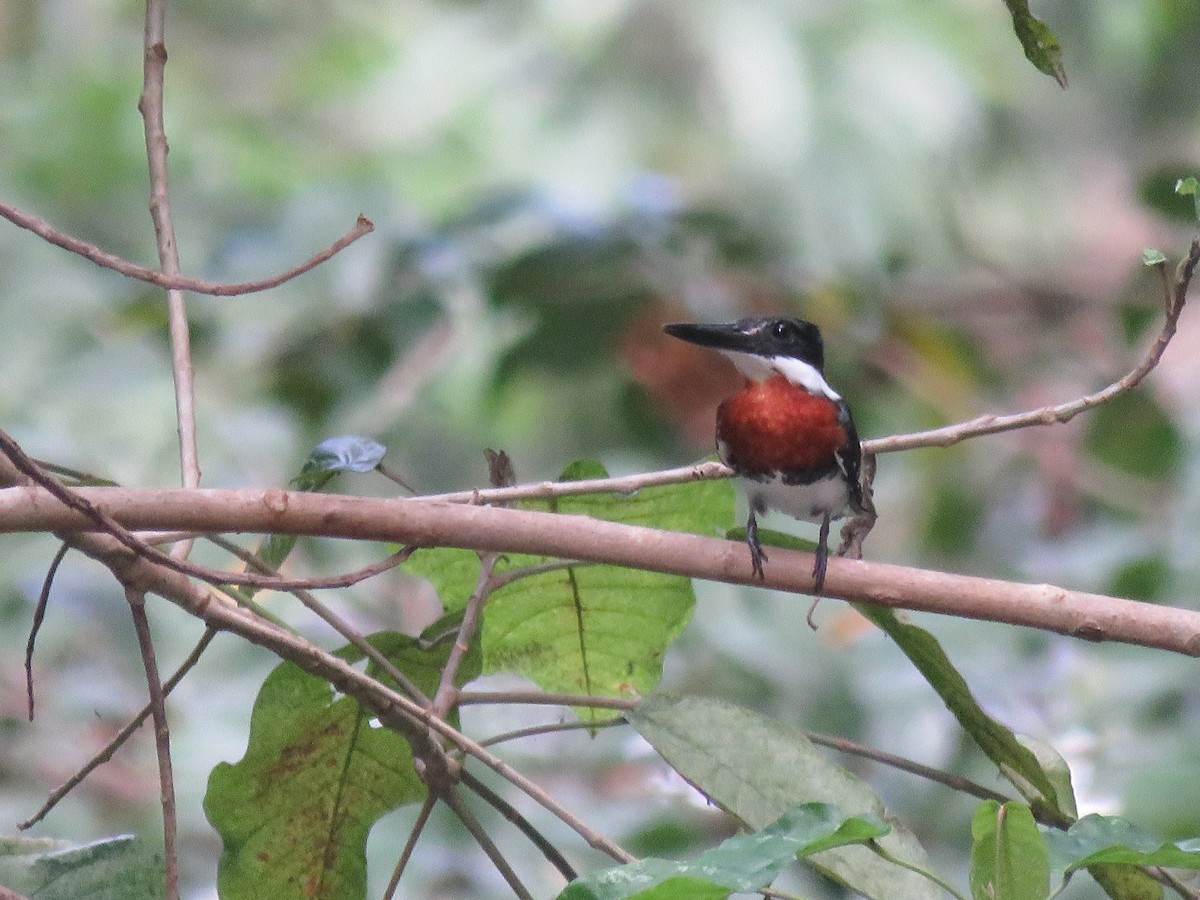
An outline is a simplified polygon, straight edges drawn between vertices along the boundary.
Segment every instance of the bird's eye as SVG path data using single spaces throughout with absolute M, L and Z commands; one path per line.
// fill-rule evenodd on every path
M 772 331 L 775 337 L 784 340 L 790 339 L 796 336 L 796 329 L 792 322 L 782 320 L 775 323 L 772 327 Z

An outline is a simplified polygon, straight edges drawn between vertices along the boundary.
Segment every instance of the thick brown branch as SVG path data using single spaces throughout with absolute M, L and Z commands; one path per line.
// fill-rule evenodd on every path
M 129 529 L 288 533 L 402 542 L 417 546 L 446 546 L 485 551 L 516 552 L 571 558 L 733 583 L 752 584 L 800 593 L 812 591 L 812 554 L 775 548 L 766 581 L 755 580 L 742 543 L 597 520 L 581 516 L 402 499 L 377 499 L 268 490 L 180 490 L 84 488 L 74 492 Z M 831 559 L 824 595 L 854 601 L 1021 625 L 1093 640 L 1112 640 L 1200 656 L 1200 612 L 1135 602 L 1044 585 L 1029 585 L 879 563 Z M 97 530 L 93 520 L 39 488 L 0 489 L 0 532 L 37 531 L 75 532 Z

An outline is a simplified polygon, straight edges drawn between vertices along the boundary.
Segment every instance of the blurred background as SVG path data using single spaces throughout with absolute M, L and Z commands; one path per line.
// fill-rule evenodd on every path
M 1161 315 L 1161 285 L 1139 262 L 1144 246 L 1178 259 L 1197 227 L 1193 204 L 1171 188 L 1199 168 L 1200 6 L 1181 0 L 1047 0 L 1034 7 L 1062 41 L 1069 91 L 1026 62 L 1000 0 L 515 0 L 509 3 L 357 0 L 175 0 L 168 8 L 167 112 L 173 208 L 184 271 L 219 281 L 265 277 L 305 259 L 367 214 L 378 230 L 316 271 L 269 293 L 230 299 L 190 297 L 205 486 L 284 485 L 319 439 L 355 431 L 388 444 L 388 464 L 424 491 L 485 484 L 484 447 L 507 449 L 522 480 L 552 478 L 576 457 L 597 458 L 616 474 L 680 465 L 712 453 L 712 411 L 733 378 L 714 358 L 663 338 L 660 323 L 783 311 L 815 320 L 826 334 L 829 379 L 848 399 L 867 438 L 1067 400 L 1114 380 L 1141 354 Z M 1138 392 L 1070 424 L 881 458 L 869 558 L 1194 606 L 1200 577 L 1200 314 L 1189 310 L 1159 371 Z M 0 233 L 0 424 L 36 456 L 140 486 L 178 484 L 176 432 L 162 292 L 94 267 L 4 223 Z M 133 0 L 0 0 L 0 197 L 110 251 L 151 266 L 155 259 L 140 116 L 142 6 Z M 1134 648 L 1095 645 L 991 624 L 915 617 L 941 639 L 987 709 L 1018 731 L 1051 742 L 1071 763 L 1082 812 L 1122 812 L 1165 839 L 1200 834 L 1200 713 L 1192 661 Z M 809 631 L 804 598 L 699 583 L 696 616 L 665 664 L 668 688 L 719 697 L 994 783 L 994 775 L 897 651 L 833 601 Z M 70 557 L 59 574 L 37 658 L 38 721 L 24 722 L 21 653 L 53 540 L 11 536 L 0 539 L 0 820 L 8 832 L 143 703 L 142 671 L 121 593 L 98 566 Z M 505 752 L 595 825 L 639 853 L 692 853 L 728 828 L 626 732 L 512 744 Z M 188 896 L 211 899 L 218 844 L 199 807 L 209 768 L 244 753 L 250 705 L 272 658 L 222 637 L 172 702 Z M 32 833 L 83 840 L 127 830 L 159 841 L 153 745 L 143 734 Z M 875 766 L 846 759 L 915 830 L 945 875 L 962 884 L 972 800 Z M 437 815 L 401 893 L 430 898 L 502 897 L 500 879 L 449 818 Z M 419 627 L 431 614 L 429 597 L 396 575 L 330 598 L 363 629 Z M 369 845 L 377 897 L 416 811 L 404 809 L 380 824 Z M 167 670 L 199 635 L 196 625 L 163 602 L 151 607 Z M 544 897 L 557 883 L 522 841 L 491 819 L 502 845 Z M 377 556 L 379 548 L 304 545 L 307 561 L 328 571 Z M 465 724 L 479 736 L 531 719 L 474 709 Z M 584 865 L 599 863 L 552 823 L 537 820 Z M 365 477 L 337 489 L 385 494 L 392 485 Z M 297 612 L 292 620 L 331 647 L 336 641 Z M 812 897 L 839 897 L 833 885 L 799 881 Z

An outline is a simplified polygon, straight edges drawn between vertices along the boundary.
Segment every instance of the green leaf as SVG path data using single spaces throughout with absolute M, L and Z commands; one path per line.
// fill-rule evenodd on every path
M 1021 44 L 1027 59 L 1040 71 L 1052 77 L 1065 89 L 1067 85 L 1067 77 L 1063 66 L 1061 47 L 1055 34 L 1044 22 L 1033 16 L 1029 9 L 1028 0 L 1005 0 L 1013 21 L 1013 29 Z
M 1122 817 L 1091 814 L 1073 823 L 1066 832 L 1046 829 L 1045 840 L 1050 849 L 1052 865 L 1056 872 L 1062 873 L 1100 863 L 1139 866 L 1157 865 L 1175 868 L 1200 869 L 1200 838 L 1174 843 L 1163 842 Z
M 1017 740 L 1032 753 L 1054 787 L 1059 810 L 1066 819 L 1075 820 L 1078 815 L 1071 773 L 1067 762 L 1051 744 L 1021 734 Z
M 1141 601 L 1152 602 L 1159 599 L 1170 582 L 1173 566 L 1165 556 L 1158 554 L 1130 560 L 1119 567 L 1112 575 L 1105 593 L 1117 596 Z
M 1143 265 L 1149 267 L 1164 264 L 1167 260 L 1166 256 L 1160 251 L 1153 248 L 1145 248 L 1142 252 L 1141 260 Z
M 737 835 L 692 860 L 680 862 L 649 858 L 626 865 L 592 873 L 572 883 L 559 896 L 560 900 L 660 900 L 710 897 L 725 898 L 732 892 L 751 892 L 768 886 L 793 859 L 852 843 L 865 843 L 888 833 L 891 829 L 876 817 L 849 817 L 830 804 L 813 803 L 802 805 L 786 813 L 758 833 Z
M 1087 871 L 1104 890 L 1107 895 L 1114 900 L 1162 900 L 1164 893 L 1163 887 L 1142 869 L 1131 866 L 1099 863 L 1094 863 L 1088 867 Z
M 1196 217 L 1200 221 L 1200 183 L 1194 175 L 1189 177 L 1180 179 L 1176 183 L 1174 189 L 1175 193 L 1182 196 L 1192 196 L 1194 202 Z
M 719 700 L 656 695 L 639 703 L 625 717 L 671 766 L 708 798 L 753 828 L 763 828 L 799 804 L 831 803 L 847 815 L 884 821 L 893 829 L 877 841 L 891 855 L 921 869 L 927 865 L 926 853 L 914 837 L 898 822 L 890 818 L 875 792 L 856 776 L 829 761 L 801 730 Z M 929 900 L 942 897 L 941 891 L 925 877 L 891 863 L 863 846 L 841 846 L 810 857 L 809 864 L 865 896 L 879 900 Z
M 415 771 L 408 743 L 397 733 L 371 724 L 371 716 L 351 697 L 336 697 L 328 684 L 291 663 L 282 663 L 267 677 L 254 704 L 247 753 L 237 764 L 220 763 L 210 775 L 204 810 L 225 843 L 218 873 L 218 887 L 222 900 L 312 900 L 316 898 L 343 900 L 366 897 L 365 845 L 370 828 L 381 815 L 424 797 L 424 788 Z M 372 640 L 425 688 L 431 690 L 447 649 L 421 651 L 412 639 L 399 635 L 378 635 Z M 353 660 L 358 650 L 342 651 Z
M 1179 470 L 1184 454 L 1184 442 L 1174 422 L 1148 391 L 1136 390 L 1118 396 L 1097 408 L 1089 418 L 1087 425 L 1086 447 L 1102 462 L 1125 473 L 1157 481 L 1169 479 Z
M 972 896 L 977 900 L 1045 900 L 1050 890 L 1050 872 L 1047 849 L 1028 806 L 1014 801 L 1002 805 L 994 801 L 984 801 L 977 809 L 972 821 L 971 882 Z
M 0 884 L 35 900 L 77 900 L 85 897 L 89 900 L 160 900 L 164 891 L 164 863 L 161 853 L 151 852 L 132 836 L 119 836 L 81 845 L 65 841 L 23 838 L 0 838 Z
M 986 714 L 972 695 L 966 681 L 954 667 L 938 642 L 930 633 L 916 626 L 901 622 L 891 609 L 857 603 L 854 608 L 887 633 L 925 678 L 960 724 L 980 748 L 1031 802 L 1037 803 L 1039 797 L 1057 815 L 1065 815 L 1069 807 L 1060 800 L 1055 786 L 1033 753 L 1019 742 L 1012 731 Z
M 513 581 L 490 594 L 482 616 L 481 639 L 484 672 L 512 671 L 522 674 L 547 691 L 600 696 L 636 696 L 648 693 L 659 681 L 665 649 L 681 634 L 695 603 L 690 579 L 611 566 L 579 565 L 550 571 Z M 711 534 L 725 530 L 733 516 L 732 488 L 726 481 L 704 481 L 642 490 L 632 497 L 601 494 L 528 502 L 522 506 L 652 527 Z M 404 566 L 410 572 L 430 580 L 448 611 L 461 610 L 476 585 L 479 563 L 475 552 L 444 548 L 416 553 Z M 546 557 L 508 554 L 496 564 L 497 574 L 550 562 Z M 607 473 L 597 462 L 576 462 L 564 472 L 563 479 L 604 477 Z M 585 722 L 604 713 L 580 709 Z
M 1182 159 L 1167 159 L 1148 172 L 1141 175 L 1137 188 L 1139 199 L 1155 213 L 1171 220 L 1193 225 L 1196 221 L 1195 197 L 1189 202 L 1187 196 L 1175 190 L 1182 182 L 1179 173 L 1191 169 L 1194 165 L 1194 160 Z

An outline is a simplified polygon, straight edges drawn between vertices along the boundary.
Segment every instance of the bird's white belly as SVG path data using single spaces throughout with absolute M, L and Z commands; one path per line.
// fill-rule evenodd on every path
M 738 480 L 746 491 L 751 503 L 759 510 L 774 509 L 801 520 L 820 521 L 827 512 L 835 520 L 842 515 L 848 503 L 848 491 L 845 481 L 840 477 L 835 475 L 809 484 L 785 484 L 781 477 L 777 476 L 768 481 L 759 481 L 743 478 Z

